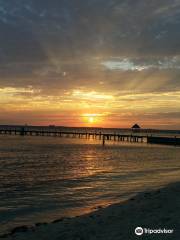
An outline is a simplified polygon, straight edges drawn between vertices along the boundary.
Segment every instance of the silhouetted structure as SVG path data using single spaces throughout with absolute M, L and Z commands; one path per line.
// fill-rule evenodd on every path
M 105 142 L 111 140 L 117 141 L 138 142 L 145 142 L 147 141 L 147 137 L 142 135 L 135 135 L 127 133 L 128 134 L 112 133 L 103 133 L 99 132 L 99 133 L 92 131 L 87 132 L 82 130 L 76 131 L 71 130 L 71 131 L 64 131 L 55 127 L 54 128 L 48 127 L 39 127 L 39 128 L 31 126 L 29 127 L 20 126 L 15 126 L 1 127 L 0 125 L 0 134 L 5 134 L 27 136 L 46 136 L 63 137 L 82 138 L 91 139 L 89 138 L 103 140 L 103 145 L 105 145 Z
M 145 142 L 153 144 L 153 143 L 158 144 L 176 145 L 180 145 L 180 137 L 170 137 L 150 136 L 143 134 L 138 134 L 136 133 L 140 128 L 139 124 L 135 124 L 132 128 L 136 130 L 134 130 L 136 134 L 129 133 L 125 134 L 115 133 L 105 133 L 99 132 L 99 133 L 92 131 L 87 132 L 87 131 L 80 130 L 74 131 L 76 130 L 69 130 L 69 131 L 61 129 L 54 127 L 55 128 L 45 127 L 29 126 L 23 127 L 25 126 L 12 126 L 0 125 L 0 136 L 1 134 L 10 135 L 31 136 L 45 136 L 64 137 L 81 138 L 92 139 L 96 139 L 103 140 L 102 143 L 104 146 L 106 141 L 111 141 L 109 140 L 118 141 L 137 142 L 141 142 L 141 143 Z
M 134 124 L 132 127 L 132 129 L 141 129 L 141 128 L 138 124 Z

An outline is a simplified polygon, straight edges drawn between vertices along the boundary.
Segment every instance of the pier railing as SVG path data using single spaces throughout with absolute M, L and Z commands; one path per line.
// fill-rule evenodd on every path
M 31 136 L 46 136 L 63 137 L 80 138 L 91 139 L 95 139 L 102 140 L 102 143 L 104 146 L 106 141 L 116 141 L 142 143 L 147 142 L 145 143 L 158 144 L 179 145 L 180 145 L 180 138 L 176 137 L 177 136 L 171 137 L 152 136 L 144 135 L 139 133 L 125 134 L 115 133 L 111 133 L 84 131 L 79 131 L 81 130 L 76 131 L 72 131 L 68 130 L 64 131 L 62 129 L 50 128 L 46 127 L 37 129 L 37 127 L 33 128 L 34 127 L 6 127 L 2 126 L 4 127 L 0 127 L 0 134 L 6 135 L 10 135 Z
M 0 134 L 11 135 L 31 136 L 45 136 L 64 137 L 80 138 L 91 139 L 97 139 L 102 140 L 103 146 L 105 143 L 105 141 L 111 141 L 109 140 L 118 141 L 137 142 L 145 142 L 147 141 L 147 137 L 142 135 L 126 134 L 112 133 L 92 132 L 74 131 L 64 131 L 56 129 L 47 129 L 49 128 L 41 129 L 30 129 L 23 127 L 11 128 L 7 127 L 9 128 L 0 128 Z

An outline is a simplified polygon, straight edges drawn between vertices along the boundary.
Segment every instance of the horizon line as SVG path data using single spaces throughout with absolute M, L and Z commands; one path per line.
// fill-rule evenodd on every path
M 105 127 L 89 126 L 71 126 L 55 125 L 52 124 L 48 125 L 36 125 L 20 124 L 0 124 L 0 127 L 6 127 L 4 126 L 9 127 L 40 127 L 44 128 L 42 127 L 55 128 L 85 128 L 102 129 L 117 129 L 128 130 L 132 130 L 132 127 Z M 169 131 L 180 131 L 180 129 L 167 129 L 151 128 L 145 128 L 141 127 L 140 129 L 135 129 L 138 130 L 152 130 Z

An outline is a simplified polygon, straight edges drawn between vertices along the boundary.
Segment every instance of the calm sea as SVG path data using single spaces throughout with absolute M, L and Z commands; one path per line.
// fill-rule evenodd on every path
M 65 216 L 73 216 L 83 214 L 94 210 L 98 206 L 105 206 L 126 199 L 132 195 L 141 191 L 153 189 L 166 184 L 180 180 L 180 148 L 172 146 L 152 145 L 136 143 L 109 142 L 103 147 L 99 140 L 93 140 L 50 137 L 6 136 L 0 136 L 0 234 L 8 231 L 15 226 L 40 222 L 46 222 Z

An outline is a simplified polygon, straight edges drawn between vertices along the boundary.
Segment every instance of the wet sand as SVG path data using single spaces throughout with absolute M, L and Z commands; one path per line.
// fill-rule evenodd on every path
M 141 193 L 122 203 L 112 205 L 104 209 L 100 207 L 98 210 L 90 214 L 72 218 L 62 218 L 50 223 L 37 223 L 33 226 L 24 226 L 13 229 L 10 234 L 8 234 L 0 237 L 3 239 L 26 240 L 113 240 L 154 239 L 167 239 L 180 240 L 180 183 L 175 183 L 154 191 Z M 174 230 L 173 233 L 162 234 L 144 234 L 141 236 L 136 236 L 134 232 L 136 227 L 162 230 L 167 229 Z

